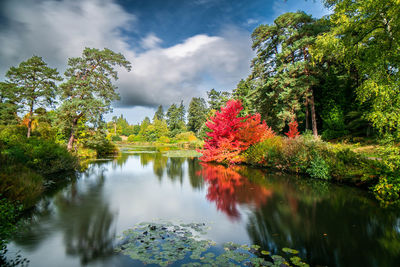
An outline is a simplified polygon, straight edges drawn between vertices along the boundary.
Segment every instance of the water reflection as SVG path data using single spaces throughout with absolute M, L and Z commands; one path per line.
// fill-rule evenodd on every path
M 87 180 L 84 186 L 78 186 L 75 180 L 66 188 L 55 195 L 51 202 L 48 198 L 40 202 L 37 209 L 31 219 L 25 222 L 25 227 L 26 231 L 21 232 L 15 241 L 20 246 L 33 249 L 43 242 L 53 234 L 55 229 L 62 232 L 65 250 L 67 255 L 79 257 L 82 264 L 86 264 L 101 257 L 105 257 L 113 253 L 113 241 L 115 238 L 115 229 L 114 220 L 116 213 L 112 212 L 106 198 L 103 194 L 104 181 L 105 181 L 104 168 L 97 167 L 103 163 L 97 163 L 91 165 L 81 178 Z
M 399 253 L 400 235 L 394 225 L 399 215 L 379 208 L 373 200 L 366 197 L 355 189 L 349 188 L 342 190 L 336 187 L 332 191 L 332 186 L 321 181 L 310 180 L 310 181 L 287 179 L 283 177 L 269 177 L 273 185 L 274 194 L 261 208 L 256 210 L 250 215 L 247 226 L 248 233 L 254 243 L 259 244 L 270 251 L 277 252 L 284 247 L 292 247 L 300 250 L 302 258 L 312 265 L 347 266 L 393 266 L 394 262 L 400 259 Z
M 245 168 L 242 166 L 232 166 L 228 168 L 222 165 L 217 165 L 201 163 L 202 168 L 197 175 L 201 175 L 207 184 L 207 200 L 216 203 L 217 209 L 223 212 L 232 220 L 239 220 L 241 216 L 238 209 L 238 204 L 245 204 L 253 206 L 258 209 L 262 204 L 266 203 L 268 199 L 272 194 L 271 190 L 255 182 L 252 182 L 244 176 L 238 173 Z
M 147 151 L 143 153 L 123 153 L 121 157 L 92 163 L 81 178 L 40 201 L 25 228 L 15 240 L 16 247 L 23 250 L 22 255 L 32 260 L 32 266 L 56 266 L 59 258 L 43 262 L 40 258 L 52 253 L 62 258 L 63 266 L 91 265 L 96 266 L 110 266 L 133 265 L 128 261 L 123 264 L 125 258 L 111 253 L 115 235 L 137 223 L 158 218 L 182 219 L 188 222 L 215 222 L 209 238 L 219 242 L 255 243 L 274 253 L 281 253 L 282 247 L 290 247 L 299 250 L 302 258 L 312 265 L 347 266 L 396 266 L 400 260 L 400 216 L 397 210 L 382 209 L 366 192 L 317 180 L 311 180 L 285 175 L 272 175 L 263 170 L 239 166 L 227 167 L 220 165 L 200 164 L 198 158 L 169 158 L 160 153 Z

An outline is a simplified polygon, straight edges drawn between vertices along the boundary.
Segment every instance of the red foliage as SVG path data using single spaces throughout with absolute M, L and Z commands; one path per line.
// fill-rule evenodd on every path
M 238 210 L 238 205 L 241 204 L 253 205 L 258 208 L 265 204 L 270 196 L 272 196 L 272 191 L 260 185 L 250 182 L 248 179 L 237 172 L 242 167 L 238 166 L 232 166 L 228 168 L 222 165 L 214 165 L 201 163 L 202 169 L 200 172 L 208 186 L 207 193 L 207 199 L 212 202 L 216 202 L 217 209 L 223 212 L 232 220 L 236 220 L 240 219 L 240 214 Z
M 206 122 L 206 126 L 212 131 L 207 133 L 208 137 L 205 141 L 204 149 L 199 151 L 204 155 L 199 159 L 206 162 L 214 161 L 217 162 L 238 163 L 244 160 L 239 154 L 244 151 L 252 145 L 274 136 L 273 131 L 267 126 L 265 122 L 261 122 L 261 118 L 260 114 L 253 115 L 249 115 L 245 117 L 239 117 L 239 113 L 243 108 L 241 102 L 238 100 L 231 100 L 227 102 L 226 107 L 224 107 Z
M 297 121 L 293 119 L 289 124 L 289 131 L 286 133 L 285 133 L 288 137 L 289 139 L 293 139 L 300 135 L 298 131 L 298 125 Z

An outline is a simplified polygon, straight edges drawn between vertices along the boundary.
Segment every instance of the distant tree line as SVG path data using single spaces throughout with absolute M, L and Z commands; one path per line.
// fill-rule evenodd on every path
M 108 132 L 113 135 L 112 139 L 120 140 L 120 135 L 129 136 L 129 141 L 146 141 L 150 142 L 157 141 L 167 141 L 171 139 L 178 139 L 187 140 L 191 136 L 201 138 L 205 137 L 206 128 L 205 123 L 209 117 L 222 107 L 229 100 L 231 96 L 229 92 L 218 91 L 212 88 L 207 94 L 208 98 L 207 101 L 201 97 L 193 97 L 190 102 L 187 111 L 182 100 L 179 104 L 171 104 L 165 112 L 163 106 L 159 105 L 154 115 L 152 121 L 149 117 L 145 117 L 141 123 L 136 125 L 130 125 L 122 115 L 118 118 L 114 117 L 112 121 L 107 123 Z

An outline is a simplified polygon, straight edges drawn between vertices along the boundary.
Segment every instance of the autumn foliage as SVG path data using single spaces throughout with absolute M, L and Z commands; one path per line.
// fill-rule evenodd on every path
M 300 135 L 298 131 L 298 125 L 297 121 L 293 119 L 289 124 L 289 131 L 286 133 L 285 133 L 288 137 L 289 139 L 293 139 Z
M 275 135 L 273 131 L 268 127 L 264 121 L 261 122 L 260 114 L 248 115 L 244 117 L 240 117 L 239 114 L 243 108 L 241 102 L 237 100 L 229 100 L 225 107 L 224 107 L 206 122 L 206 125 L 211 131 L 207 133 L 208 137 L 206 138 L 203 150 L 198 150 L 204 155 L 199 159 L 206 162 L 213 162 L 238 163 L 244 160 L 240 154 L 254 144 L 262 141 Z

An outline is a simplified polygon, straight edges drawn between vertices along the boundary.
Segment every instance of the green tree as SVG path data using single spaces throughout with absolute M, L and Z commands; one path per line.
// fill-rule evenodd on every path
M 189 105 L 188 112 L 188 125 L 187 123 L 188 130 L 197 133 L 206 120 L 208 111 L 206 105 L 206 103 L 204 99 L 199 97 L 193 97 Z
M 180 105 L 177 112 L 178 112 L 178 119 L 179 121 L 183 121 L 184 123 L 186 116 L 186 112 L 185 107 L 182 100 L 180 104 Z
M 317 125 L 317 116 L 315 106 L 314 89 L 318 84 L 316 77 L 318 69 L 313 66 L 309 52 L 310 48 L 315 42 L 317 36 L 322 32 L 327 30 L 327 25 L 323 23 L 323 19 L 318 21 L 301 11 L 294 13 L 286 13 L 278 17 L 272 25 L 261 25 L 252 33 L 253 43 L 253 47 L 256 51 L 257 55 L 253 62 L 253 71 L 250 77 L 256 81 L 262 81 L 259 85 L 258 102 L 260 106 L 259 110 L 266 118 L 269 125 L 274 125 L 277 130 L 282 130 L 286 123 L 292 120 L 293 116 L 304 110 L 306 122 L 306 128 L 308 128 L 308 121 L 311 114 L 312 129 L 315 136 L 318 136 Z
M 17 124 L 19 119 L 17 115 L 17 114 L 19 107 L 15 102 L 16 102 L 15 95 L 15 86 L 12 84 L 4 82 L 0 82 L 0 125 L 8 125 Z
M 70 58 L 68 61 L 69 68 L 64 73 L 68 80 L 61 85 L 62 92 L 61 99 L 63 102 L 59 109 L 60 116 L 70 132 L 68 144 L 68 150 L 71 150 L 74 144 L 76 129 L 79 120 L 84 116 L 87 118 L 87 123 L 98 125 L 102 120 L 102 115 L 111 110 L 111 102 L 118 99 L 119 97 L 116 91 L 116 86 L 111 82 L 118 78 L 115 67 L 120 66 L 130 71 L 131 67 L 130 62 L 126 60 L 122 54 L 118 54 L 106 48 L 102 50 L 85 48 L 81 57 L 75 58 Z
M 232 95 L 234 99 L 239 100 L 241 101 L 243 108 L 240 115 L 243 116 L 247 115 L 251 113 L 255 113 L 255 105 L 254 105 L 256 97 L 256 91 L 253 85 L 251 80 L 247 79 L 245 80 L 241 79 L 238 84 L 236 88 L 233 91 Z
M 230 94 L 231 93 L 227 92 L 216 91 L 214 88 L 207 92 L 208 99 L 208 103 L 210 110 L 218 110 L 222 107 L 220 106 L 224 106 L 229 99 L 230 98 Z
M 172 104 L 168 109 L 166 114 L 166 118 L 167 124 L 171 132 L 172 131 L 178 128 L 179 120 L 179 110 L 176 104 Z
M 9 83 L 15 84 L 14 97 L 14 102 L 20 104 L 24 109 L 28 111 L 28 125 L 27 137 L 31 137 L 32 125 L 32 119 L 35 108 L 40 107 L 45 107 L 52 104 L 55 99 L 57 91 L 56 81 L 60 81 L 62 79 L 56 69 L 49 68 L 42 58 L 37 56 L 34 56 L 26 61 L 20 63 L 18 67 L 11 67 L 6 74 Z
M 140 129 L 138 134 L 143 137 L 147 134 L 145 134 L 147 127 L 149 127 L 151 124 L 150 119 L 146 116 L 142 122 L 140 126 Z
M 157 119 L 151 124 L 147 126 L 143 134 L 147 142 L 148 141 L 156 141 L 162 136 L 168 136 L 169 132 L 167 124 L 165 120 L 157 120 Z
M 400 82 L 400 30 L 400 2 L 396 0 L 361 0 L 357 1 L 343 0 L 326 0 L 325 4 L 335 12 L 330 16 L 331 30 L 318 38 L 315 50 L 311 51 L 317 59 L 322 59 L 327 56 L 334 56 L 350 71 L 357 72 L 357 98 L 369 109 L 364 109 L 364 115 L 382 134 L 388 133 L 400 138 L 400 96 L 399 92 Z
M 160 104 L 156 112 L 155 113 L 154 118 L 153 116 L 153 121 L 156 120 L 162 120 L 164 119 L 164 115 L 163 106 L 161 105 Z

